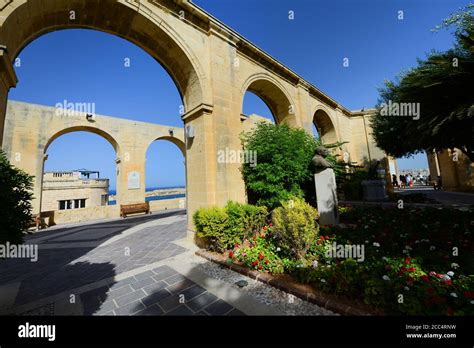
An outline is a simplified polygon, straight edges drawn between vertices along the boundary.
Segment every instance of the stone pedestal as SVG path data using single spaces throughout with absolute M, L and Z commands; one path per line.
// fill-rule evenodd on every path
M 338 212 L 337 208 L 338 204 L 337 200 L 336 185 L 335 175 L 333 169 L 329 168 L 317 171 L 314 175 L 315 183 L 317 207 L 320 217 L 319 221 L 320 225 L 338 224 Z
M 386 192 L 385 180 L 378 179 L 380 180 L 364 180 L 361 184 L 363 188 L 363 199 L 367 201 L 384 201 L 388 200 L 388 196 Z

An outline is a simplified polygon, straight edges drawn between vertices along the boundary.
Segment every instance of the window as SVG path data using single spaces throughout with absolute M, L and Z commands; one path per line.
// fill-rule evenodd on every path
M 101 204 L 102 206 L 106 206 L 108 203 L 108 194 L 103 194 L 105 195 L 101 195 Z
M 86 199 L 75 199 L 73 200 L 60 200 L 59 203 L 59 210 L 67 210 L 72 209 L 85 208 L 86 206 Z
M 74 208 L 85 208 L 85 205 L 86 199 L 75 199 L 74 202 Z

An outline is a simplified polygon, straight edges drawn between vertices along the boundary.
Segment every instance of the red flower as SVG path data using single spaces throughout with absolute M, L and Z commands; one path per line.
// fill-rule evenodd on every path
M 474 298 L 474 292 L 472 291 L 464 291 L 464 296 L 468 298 Z
M 329 236 L 325 236 L 325 239 L 328 240 L 331 238 Z
M 449 286 L 452 285 L 452 280 L 446 280 L 442 281 L 442 284 Z
M 407 270 L 408 269 L 404 266 L 401 266 L 400 269 L 401 271 L 406 272 Z
M 267 228 L 265 225 L 263 228 L 264 232 Z
M 267 258 L 265 261 L 265 264 L 268 264 L 270 262 Z
M 317 240 L 316 243 L 318 245 L 320 245 L 321 241 L 319 240 Z
M 269 227 L 273 227 L 273 224 L 271 223 L 270 222 Z
M 252 266 L 256 266 L 258 264 L 258 260 L 252 262 Z
M 259 257 L 258 255 L 259 260 L 263 260 L 265 256 L 261 253 L 259 253 Z
M 408 272 L 412 272 L 416 271 L 416 268 L 414 267 L 410 267 L 409 269 L 408 267 Z
M 429 281 L 429 277 L 426 275 L 421 276 L 420 278 L 423 282 L 428 283 Z
M 410 263 L 412 259 L 410 257 L 406 257 L 405 259 L 405 263 L 408 264 Z
M 258 268 L 260 270 L 264 267 L 261 265 L 259 265 Z
M 234 256 L 234 254 L 231 250 L 229 253 L 229 258 L 233 258 Z

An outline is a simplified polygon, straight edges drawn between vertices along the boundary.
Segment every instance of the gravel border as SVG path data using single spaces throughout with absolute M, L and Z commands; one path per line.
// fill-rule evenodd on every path
M 361 316 L 367 316 L 375 314 L 350 302 L 344 301 L 334 297 L 329 296 L 315 290 L 311 287 L 297 282 L 291 278 L 274 276 L 268 273 L 264 273 L 249 269 L 241 265 L 234 263 L 229 264 L 223 255 L 210 252 L 203 249 L 195 251 L 196 255 L 236 272 L 260 282 L 270 285 L 281 290 L 288 295 L 289 294 L 316 305 L 320 308 L 344 315 Z
M 333 316 L 338 314 L 317 305 L 301 299 L 296 296 L 280 290 L 272 286 L 250 278 L 211 261 L 206 260 L 205 263 L 201 261 L 197 267 L 200 271 L 213 278 L 223 281 L 255 298 L 259 301 L 269 306 L 275 307 L 285 315 L 294 316 Z M 243 287 L 238 287 L 235 283 L 244 279 L 248 284 Z

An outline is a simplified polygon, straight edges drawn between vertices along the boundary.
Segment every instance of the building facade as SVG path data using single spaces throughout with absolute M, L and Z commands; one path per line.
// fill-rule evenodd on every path
M 79 170 L 80 171 L 58 172 L 45 172 L 43 176 L 43 191 L 41 205 L 41 211 L 52 211 L 77 209 L 104 206 L 108 204 L 109 190 L 109 179 L 101 179 L 98 172 L 94 172 Z M 90 178 L 91 174 L 97 174 L 97 178 Z

